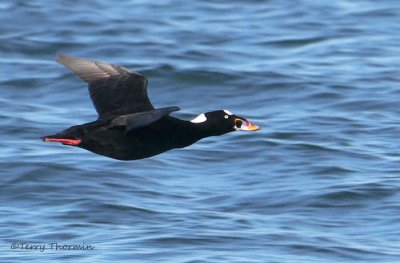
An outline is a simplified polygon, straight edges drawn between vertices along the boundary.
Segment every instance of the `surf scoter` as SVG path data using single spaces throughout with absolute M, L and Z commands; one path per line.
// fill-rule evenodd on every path
M 76 146 L 90 151 L 94 153 L 121 160 L 132 160 L 150 157 L 175 148 L 182 148 L 188 146 L 205 137 L 216 136 L 237 130 L 254 131 L 261 129 L 244 118 L 237 116 L 226 110 L 220 110 L 204 113 L 189 121 L 183 120 L 170 116 L 170 113 L 180 110 L 179 107 L 154 108 L 147 95 L 147 79 L 142 75 L 117 65 L 68 56 L 60 55 L 55 59 L 70 69 L 80 78 L 88 83 L 90 96 L 98 114 L 98 119 L 93 122 L 73 126 L 57 134 L 41 137 L 45 142 L 57 142 L 67 145 Z

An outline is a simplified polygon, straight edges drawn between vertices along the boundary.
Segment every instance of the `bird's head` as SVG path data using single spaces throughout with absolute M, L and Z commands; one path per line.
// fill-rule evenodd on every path
M 218 111 L 213 111 L 205 113 L 199 115 L 190 122 L 195 123 L 202 125 L 204 128 L 209 130 L 216 135 L 218 135 L 234 131 L 255 131 L 260 130 L 260 127 L 251 123 L 251 122 L 244 118 L 233 114 L 227 110 L 216 110 Z

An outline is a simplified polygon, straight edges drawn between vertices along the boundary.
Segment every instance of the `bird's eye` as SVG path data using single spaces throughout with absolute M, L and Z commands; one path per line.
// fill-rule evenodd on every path
M 237 128 L 241 128 L 243 122 L 242 121 L 237 119 L 236 121 L 235 119 L 235 125 Z
M 230 117 L 227 115 L 225 115 L 224 118 L 227 119 Z

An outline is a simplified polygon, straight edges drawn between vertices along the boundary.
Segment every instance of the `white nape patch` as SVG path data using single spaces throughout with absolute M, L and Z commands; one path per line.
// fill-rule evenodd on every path
M 204 113 L 197 116 L 197 117 L 190 121 L 193 123 L 201 123 L 206 121 L 207 119 L 207 118 Z
M 231 115 L 233 115 L 233 113 L 227 110 L 223 110 L 226 114 Z

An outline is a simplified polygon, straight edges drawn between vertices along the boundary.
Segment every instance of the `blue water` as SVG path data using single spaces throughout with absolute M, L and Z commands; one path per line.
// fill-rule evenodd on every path
M 61 262 L 216 262 L 400 262 L 400 104 L 400 3 L 396 1 L 351 0 L 247 1 L 127 1 L 85 0 L 65 1 L 38 0 L 34 1 L 7 0 L 0 3 L 0 204 L 0 262 Z M 78 148 L 41 142 L 40 137 L 96 118 L 85 84 L 53 60 L 56 54 L 66 54 L 116 63 L 143 73 L 149 78 L 149 96 L 156 107 L 179 106 L 183 109 L 174 115 L 187 120 L 203 112 L 219 109 L 227 109 L 260 125 L 264 129 L 255 133 L 240 132 L 205 139 L 185 149 L 175 150 L 148 159 L 126 162 L 109 159 Z M 66 249 L 68 245 L 83 246 L 76 250 Z M 95 249 L 81 249 L 89 245 Z

